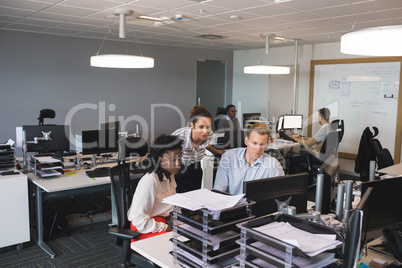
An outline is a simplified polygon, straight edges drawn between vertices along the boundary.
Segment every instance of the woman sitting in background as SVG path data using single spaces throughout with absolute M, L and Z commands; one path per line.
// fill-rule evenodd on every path
M 182 142 L 178 137 L 162 135 L 154 141 L 147 159 L 145 159 L 143 164 L 146 168 L 147 173 L 141 178 L 136 189 L 131 205 L 127 213 L 128 218 L 131 222 L 131 229 L 142 234 L 137 240 L 143 239 L 173 230 L 168 224 L 166 218 L 173 209 L 172 205 L 161 203 L 163 199 L 176 193 L 176 186 L 175 175 L 179 173 L 181 165 L 181 154 Z

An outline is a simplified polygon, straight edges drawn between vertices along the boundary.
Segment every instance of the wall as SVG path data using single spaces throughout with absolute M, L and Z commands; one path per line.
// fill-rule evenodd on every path
M 40 110 L 46 108 L 55 109 L 56 119 L 45 119 L 45 123 L 64 124 L 71 119 L 71 128 L 73 134 L 90 129 L 98 129 L 100 120 L 113 121 L 120 116 L 126 121 L 126 130 L 133 132 L 137 123 L 142 123 L 140 130 L 145 136 L 150 137 L 165 133 L 170 133 L 181 126 L 181 112 L 187 122 L 190 108 L 196 103 L 196 59 L 227 61 L 227 98 L 231 99 L 232 83 L 233 55 L 232 51 L 181 48 L 151 45 L 140 45 L 144 56 L 151 56 L 155 58 L 155 69 L 111 69 L 90 67 L 89 62 L 90 56 L 95 55 L 100 46 L 101 40 L 59 36 L 12 31 L 0 30 L 0 82 L 1 94 L 0 141 L 4 142 L 9 138 L 15 139 L 15 128 L 27 124 L 37 125 Z M 105 42 L 100 53 L 124 53 L 129 47 L 129 53 L 138 54 L 136 43 L 112 42 Z M 152 106 L 157 104 L 167 104 L 172 107 L 156 107 L 153 114 Z
M 293 80 L 295 47 L 293 43 L 289 46 L 283 47 L 272 47 L 268 55 L 264 55 L 265 49 L 234 51 L 233 84 L 233 103 L 243 98 L 248 98 L 242 101 L 242 108 L 244 112 L 252 109 L 256 112 L 268 113 L 272 117 L 291 112 L 293 97 Z M 299 50 L 299 78 L 297 100 L 297 108 L 295 112 L 303 114 L 304 119 L 307 119 L 308 114 L 309 100 L 310 64 L 311 60 L 336 59 L 357 58 L 362 56 L 353 56 L 340 53 L 340 43 L 328 43 L 312 45 L 300 43 Z M 284 65 L 291 66 L 291 74 L 287 75 L 248 75 L 243 73 L 243 66 L 250 65 L 260 64 L 262 59 L 263 64 L 276 65 Z M 344 159 L 340 159 L 340 169 L 345 173 L 354 174 L 354 160 Z

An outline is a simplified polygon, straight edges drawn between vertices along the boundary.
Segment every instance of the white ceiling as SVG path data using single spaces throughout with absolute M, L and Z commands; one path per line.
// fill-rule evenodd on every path
M 119 18 L 112 13 L 116 9 L 129 9 L 134 11 L 134 15 L 127 17 L 126 28 L 126 41 L 173 46 L 238 50 L 264 47 L 264 39 L 260 37 L 260 33 L 271 33 L 291 40 L 299 39 L 301 44 L 308 44 L 338 42 L 342 34 L 350 30 L 354 24 L 354 29 L 392 25 L 402 25 L 402 0 L 260 0 L 101 0 L 0 0 L 0 29 L 80 37 L 118 40 Z M 173 19 L 156 27 L 153 21 L 137 19 L 141 14 L 156 17 L 169 17 Z M 196 36 L 209 34 L 223 36 L 220 40 L 201 39 Z M 272 46 L 290 45 L 289 41 L 273 41 Z M 184 15 L 180 21 L 174 17 L 178 14 Z

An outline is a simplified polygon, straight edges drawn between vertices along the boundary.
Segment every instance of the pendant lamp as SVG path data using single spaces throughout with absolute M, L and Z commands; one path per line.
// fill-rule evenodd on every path
M 285 66 L 280 66 L 264 65 L 263 66 L 262 61 L 260 65 L 255 65 L 245 66 L 244 69 L 244 73 L 249 74 L 289 74 L 290 72 L 290 68 Z M 265 39 L 265 54 L 269 54 L 269 48 L 270 38 L 275 35 L 271 34 L 262 33 L 260 36 Z
M 154 59 L 150 57 L 138 56 L 122 54 L 107 54 L 99 55 L 99 52 L 102 46 L 104 39 L 96 55 L 90 57 L 90 65 L 94 67 L 113 68 L 154 68 Z M 117 9 L 112 13 L 119 16 L 119 38 L 125 38 L 125 22 L 126 16 L 129 16 L 133 14 L 132 10 L 121 9 Z
M 348 54 L 370 56 L 402 56 L 402 25 L 397 25 L 393 26 L 388 26 L 369 28 L 358 30 L 350 31 L 346 33 L 341 36 L 341 40 L 340 51 L 343 53 Z

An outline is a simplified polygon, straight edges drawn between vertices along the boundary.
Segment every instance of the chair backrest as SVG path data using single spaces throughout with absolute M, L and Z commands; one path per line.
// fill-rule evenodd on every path
M 118 163 L 125 163 L 125 160 L 129 157 L 138 157 L 146 155 L 148 152 L 148 146 L 145 140 L 145 139 L 138 137 L 130 136 L 122 138 L 118 142 Z
M 226 109 L 227 108 L 221 107 L 217 107 L 217 110 L 216 115 L 226 115 L 227 114 Z
M 51 109 L 42 109 L 40 112 L 40 114 L 38 118 L 37 118 L 39 121 L 39 125 L 43 125 L 44 121 L 44 118 L 49 118 L 53 119 L 55 116 L 55 111 Z
M 334 155 L 336 156 L 338 151 L 339 143 L 339 136 L 337 131 L 330 131 L 324 141 L 320 151 L 320 160 L 325 161 L 331 156 Z
M 336 119 L 337 120 L 333 120 L 330 124 L 331 129 L 334 131 L 338 132 L 338 142 L 340 143 L 342 141 L 344 134 L 344 120 Z
M 371 146 L 372 146 L 377 157 L 378 157 L 378 156 L 383 148 L 379 140 L 377 139 L 372 139 L 370 140 Z
M 145 173 L 145 171 L 137 169 L 132 169 L 130 163 L 125 163 L 112 167 L 109 171 L 116 208 L 118 220 L 118 227 L 121 228 L 130 229 L 130 223 L 127 217 L 127 212 L 131 204 L 134 193 L 140 179 Z
M 391 154 L 390 153 L 388 149 L 385 148 L 381 150 L 379 155 L 377 156 L 378 162 L 378 169 L 380 169 L 388 167 L 394 165 L 394 161 Z

